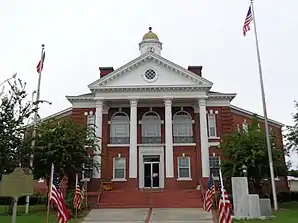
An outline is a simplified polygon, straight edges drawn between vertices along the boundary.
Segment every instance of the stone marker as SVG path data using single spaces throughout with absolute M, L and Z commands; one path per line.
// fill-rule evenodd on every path
M 10 174 L 4 174 L 2 175 L 2 179 L 0 183 L 0 196 L 11 197 L 13 198 L 14 202 L 13 208 L 12 223 L 15 223 L 16 221 L 17 208 L 18 198 L 22 196 L 28 196 L 33 194 L 34 190 L 34 186 L 33 175 L 25 174 L 23 170 L 21 168 L 17 168 Z
M 250 194 L 248 198 L 250 199 L 248 199 L 249 207 L 249 216 L 252 217 L 260 217 L 261 215 L 260 208 L 259 195 L 257 194 Z
M 249 216 L 249 207 L 248 198 L 249 194 L 248 191 L 248 185 L 247 178 L 245 177 L 232 177 L 232 185 L 233 201 L 234 215 L 238 217 L 242 217 Z
M 272 213 L 271 202 L 269 198 L 261 198 L 259 199 L 260 207 L 261 216 L 265 216 L 268 217 L 268 216 L 272 216 Z
M 13 197 L 29 196 L 33 194 L 34 190 L 34 186 L 33 175 L 25 174 L 23 170 L 21 168 L 17 168 L 10 174 L 3 174 L 2 176 L 2 180 L 0 183 L 0 196 Z

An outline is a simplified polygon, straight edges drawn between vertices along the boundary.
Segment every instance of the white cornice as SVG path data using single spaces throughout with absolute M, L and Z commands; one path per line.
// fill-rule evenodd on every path
M 212 87 L 213 83 L 206 79 L 193 73 L 182 67 L 158 55 L 153 53 L 148 52 L 144 54 L 133 60 L 107 75 L 88 85 L 88 86 L 91 90 L 100 89 L 104 88 L 104 87 L 107 83 L 112 81 L 118 78 L 122 75 L 138 67 L 142 64 L 149 61 L 153 61 L 158 64 L 164 66 L 164 67 L 185 77 L 191 79 L 191 80 L 194 84 L 194 86 L 206 89 L 210 89 Z M 106 89 L 112 88 L 110 87 L 106 87 Z

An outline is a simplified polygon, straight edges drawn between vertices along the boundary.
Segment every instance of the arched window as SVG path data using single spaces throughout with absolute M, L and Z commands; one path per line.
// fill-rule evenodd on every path
M 129 128 L 130 122 L 129 117 L 126 113 L 122 112 L 117 112 L 112 116 L 110 124 L 110 143 L 113 144 L 129 144 Z
M 148 144 L 161 143 L 161 121 L 160 117 L 156 112 L 150 111 L 144 114 L 142 118 L 142 143 Z
M 192 143 L 193 141 L 193 133 L 192 118 L 190 114 L 185 111 L 178 111 L 173 117 L 173 129 L 174 143 Z

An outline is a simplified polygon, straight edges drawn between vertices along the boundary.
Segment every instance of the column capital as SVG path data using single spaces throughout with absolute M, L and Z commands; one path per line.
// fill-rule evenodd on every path
M 199 106 L 206 106 L 206 99 L 200 98 L 199 97 L 198 102 Z
M 165 106 L 171 106 L 172 105 L 173 97 L 163 97 L 164 102 Z
M 104 101 L 102 100 L 96 100 L 96 104 L 95 102 L 96 106 L 96 108 L 101 107 L 103 107 Z
M 130 107 L 137 107 L 138 103 L 137 99 L 129 99 L 130 103 Z

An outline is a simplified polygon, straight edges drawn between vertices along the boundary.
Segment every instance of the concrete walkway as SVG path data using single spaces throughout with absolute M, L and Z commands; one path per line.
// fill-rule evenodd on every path
M 188 223 L 212 223 L 212 217 L 211 213 L 204 212 L 202 209 L 194 208 L 168 208 L 170 209 L 158 208 L 151 209 L 143 208 L 137 208 L 135 209 L 129 208 L 121 209 L 93 209 L 84 219 L 83 223 L 120 223 L 118 222 L 127 223 Z

